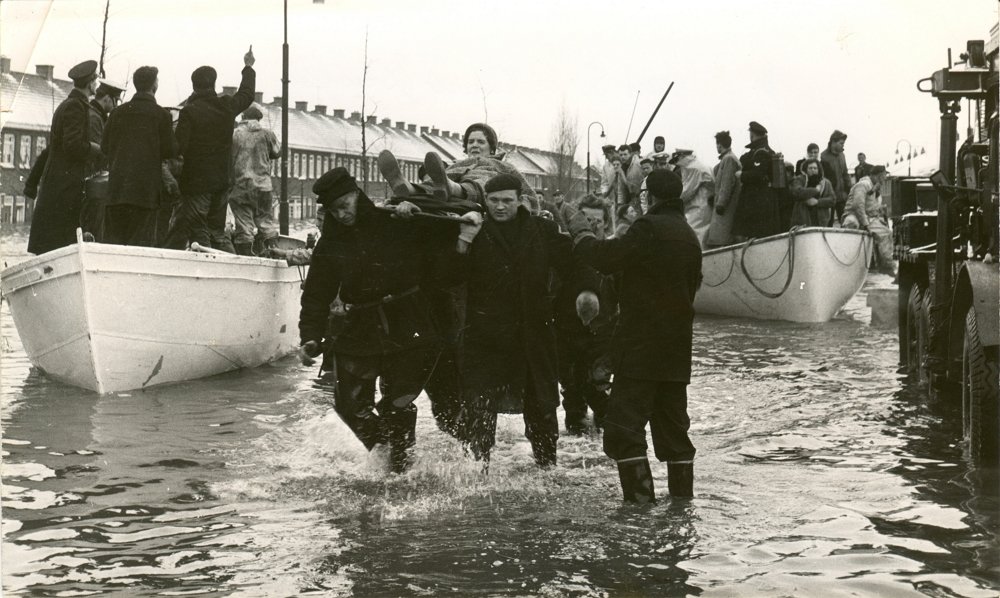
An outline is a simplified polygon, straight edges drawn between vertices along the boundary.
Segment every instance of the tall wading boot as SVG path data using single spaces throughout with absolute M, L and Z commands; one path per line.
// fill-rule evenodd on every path
M 656 502 L 652 475 L 648 459 L 644 457 L 623 460 L 617 462 L 621 484 L 625 501 L 640 504 L 651 504 Z
M 402 409 L 392 411 L 384 416 L 388 424 L 388 440 L 390 451 L 390 468 L 393 473 L 403 473 L 412 466 L 412 450 L 415 445 L 415 429 L 417 417 L 417 410 L 412 404 Z
M 411 195 L 415 193 L 415 189 L 403 176 L 397 160 L 390 150 L 384 150 L 379 153 L 377 160 L 378 168 L 384 179 L 389 183 L 394 197 L 403 197 Z
M 678 498 L 693 498 L 693 461 L 679 461 L 677 462 L 667 462 L 668 470 L 668 490 L 671 497 Z
M 425 171 L 435 185 L 435 197 L 442 200 L 446 201 L 452 196 L 461 197 L 463 193 L 462 188 L 459 184 L 453 181 L 447 176 L 445 167 L 439 155 L 435 152 L 428 152 L 425 156 L 424 163 Z

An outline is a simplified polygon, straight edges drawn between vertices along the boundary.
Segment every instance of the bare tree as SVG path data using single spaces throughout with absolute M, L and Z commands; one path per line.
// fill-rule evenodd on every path
M 363 189 L 366 195 L 368 194 L 368 173 L 369 169 L 367 152 L 366 121 L 367 123 L 366 106 L 366 84 L 368 68 L 367 49 L 368 51 L 368 31 L 366 27 L 364 55 L 364 65 L 362 87 L 361 126 L 362 154 L 361 152 L 361 165 L 363 184 Z
M 575 113 L 571 113 L 564 102 L 561 106 L 552 129 L 551 144 L 551 149 L 556 155 L 557 166 L 555 176 L 555 187 L 568 195 L 572 192 L 577 182 L 573 177 L 576 166 L 574 158 L 579 145 L 578 126 L 578 118 Z
M 102 29 L 102 34 L 101 49 L 98 72 L 100 77 L 104 78 L 106 75 L 104 67 L 104 62 L 106 51 L 106 39 L 107 25 L 109 14 L 110 0 L 106 0 L 106 4 Z

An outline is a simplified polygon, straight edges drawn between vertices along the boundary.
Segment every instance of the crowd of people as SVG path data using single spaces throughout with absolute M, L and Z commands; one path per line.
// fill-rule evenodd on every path
M 81 228 L 86 240 L 138 246 L 157 246 L 175 249 L 202 248 L 247 255 L 275 245 L 279 230 L 274 220 L 270 161 L 281 154 L 275 133 L 261 126 L 262 110 L 252 105 L 255 88 L 254 56 L 251 49 L 245 55 L 241 83 L 234 96 L 216 93 L 217 70 L 206 65 L 191 72 L 192 93 L 184 102 L 175 124 L 169 111 L 157 104 L 158 69 L 147 65 L 136 69 L 131 79 L 136 92 L 130 101 L 118 105 L 123 88 L 98 79 L 96 61 L 84 61 L 68 71 L 75 87 L 54 112 L 48 149 L 38 157 L 26 182 L 25 194 L 37 199 L 27 250 L 38 255 L 76 242 L 76 228 Z M 236 222 L 233 236 L 226 232 L 227 211 L 231 211 Z
M 715 134 L 719 162 L 710 169 L 689 150 L 666 151 L 664 137 L 654 139 L 654 151 L 643 157 L 639 145 L 604 146 L 605 162 L 599 192 L 573 198 L 533 190 L 499 150 L 497 131 L 484 122 L 468 126 L 462 141 L 467 157 L 447 166 L 436 152 L 427 153 L 417 181 L 406 180 L 392 152 L 382 151 L 377 164 L 394 197 L 382 206 L 371 200 L 343 166 L 324 173 L 313 186 L 320 209 L 319 240 L 302 250 L 277 249 L 269 163 L 280 154 L 274 133 L 261 126 L 262 112 L 252 105 L 255 83 L 253 51 L 245 54 L 241 85 L 233 96 L 216 94 L 216 70 L 205 65 L 191 73 L 192 93 L 182 106 L 175 128 L 169 113 L 155 102 L 158 69 L 144 66 L 134 72 L 135 96 L 115 109 L 120 89 L 99 85 L 94 60 L 70 70 L 75 88 L 54 113 L 50 146 L 27 183 L 39 196 L 27 249 L 36 255 L 76 242 L 75 229 L 81 225 L 88 240 L 179 249 L 206 248 L 310 264 L 301 299 L 300 356 L 306 364 L 322 359 L 316 387 L 368 451 L 385 451 L 391 471 L 404 472 L 411 466 L 416 435 L 416 397 L 426 391 L 436 422 L 488 470 L 499 413 L 521 413 L 536 465 L 547 469 L 557 463 L 560 398 L 568 434 L 583 434 L 591 427 L 602 433 L 605 453 L 616 461 L 624 499 L 642 504 L 656 501 L 645 436 L 649 426 L 656 459 L 667 463 L 669 493 L 674 497 L 692 497 L 694 447 L 688 435 L 687 388 L 690 378 L 695 293 L 700 285 L 702 250 L 775 234 L 800 226 L 841 226 L 872 231 L 884 250 L 887 229 L 878 191 L 886 169 L 860 162 L 852 182 L 843 153 L 846 135 L 835 130 L 824 153 L 813 143 L 794 169 L 770 147 L 766 127 L 751 121 L 747 151 L 737 159 L 729 132 Z M 85 192 L 94 173 L 109 170 L 105 193 Z M 227 206 L 234 214 L 236 230 L 232 240 L 225 232 Z

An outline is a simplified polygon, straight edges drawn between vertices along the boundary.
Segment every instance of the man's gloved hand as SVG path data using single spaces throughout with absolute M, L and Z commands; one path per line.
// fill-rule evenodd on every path
M 319 356 L 321 352 L 321 347 L 317 341 L 308 341 L 299 348 L 299 355 L 302 365 L 310 366 L 315 363 L 315 357 Z
M 471 244 L 478 234 L 482 227 L 482 215 L 474 211 L 466 212 L 462 217 L 463 222 L 460 225 L 460 231 L 458 239 L 466 243 Z
M 576 297 L 576 308 L 578 316 L 585 326 L 589 325 L 597 316 L 600 312 L 600 304 L 598 296 L 593 291 L 583 291 Z

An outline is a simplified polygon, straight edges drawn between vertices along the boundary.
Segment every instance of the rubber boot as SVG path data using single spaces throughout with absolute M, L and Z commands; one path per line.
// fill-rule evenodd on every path
M 648 459 L 642 458 L 617 462 L 624 501 L 640 504 L 651 504 L 656 502 L 652 475 Z
M 678 498 L 689 498 L 693 497 L 693 462 L 689 461 L 683 462 L 668 462 L 668 490 L 671 497 Z
M 405 180 L 402 174 L 397 160 L 390 150 L 383 150 L 378 154 L 377 163 L 379 171 L 390 186 L 394 197 L 405 197 L 413 194 L 415 190 L 411 184 Z
M 424 166 L 427 174 L 431 179 L 435 185 L 435 197 L 442 200 L 446 201 L 452 196 L 460 197 L 462 194 L 462 189 L 460 185 L 447 177 L 445 167 L 439 155 L 435 152 L 429 152 L 425 155 Z
M 388 441 L 390 449 L 390 468 L 393 473 L 403 473 L 412 466 L 412 449 L 415 445 L 415 429 L 417 417 L 417 409 L 410 404 L 407 408 L 390 412 L 385 417 L 388 424 Z
M 587 427 L 586 420 L 586 412 L 567 411 L 565 417 L 565 424 L 567 432 L 571 435 L 578 436 L 583 435 L 586 431 Z
M 252 249 L 252 243 L 236 243 L 234 245 L 235 251 L 237 255 L 250 256 L 254 255 Z

